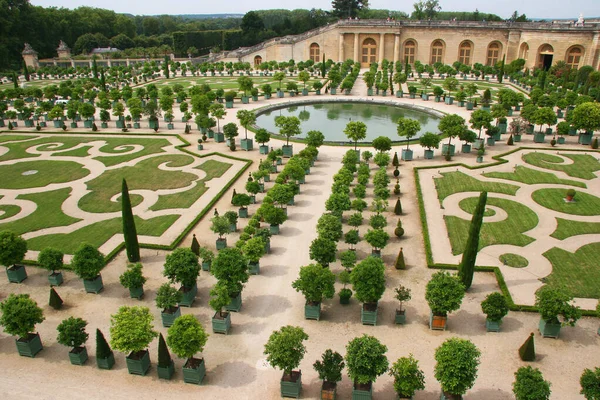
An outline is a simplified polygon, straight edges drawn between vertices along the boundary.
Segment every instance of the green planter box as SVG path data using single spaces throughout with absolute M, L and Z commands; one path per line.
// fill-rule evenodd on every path
M 24 121 L 25 125 L 25 127 L 33 127 L 34 125 L 34 121 L 29 119 Z M 77 127 L 77 124 L 75 124 L 75 127 Z
M 249 151 L 253 149 L 253 140 L 251 139 L 241 139 L 240 144 L 241 142 L 241 148 L 246 151 Z
M 489 332 L 499 332 L 500 330 L 501 321 L 493 321 L 489 319 L 486 319 L 486 331 Z
M 6 268 L 6 271 L 9 282 L 14 283 L 19 283 L 27 279 L 27 273 L 24 265 L 14 265 L 11 267 Z
M 112 351 L 108 358 L 96 358 L 96 363 L 98 368 L 100 369 L 111 370 L 115 363 L 114 354 Z
M 48 275 L 48 281 L 51 287 L 52 286 L 60 286 L 63 282 L 63 276 L 61 272 L 55 272 Z
M 202 262 L 201 266 L 203 271 L 210 271 L 211 262 Z
M 225 141 L 224 134 L 220 132 L 216 132 L 214 135 L 214 138 L 215 142 L 220 143 L 224 142 Z
M 535 133 L 534 136 L 534 142 L 537 143 L 544 143 L 545 139 L 545 134 L 543 133 Z
M 204 360 L 202 358 L 199 365 L 195 368 L 191 368 L 187 367 L 189 361 L 184 365 L 183 370 L 184 382 L 194 384 L 200 385 L 206 373 Z
M 103 288 L 103 282 L 102 277 L 103 276 L 99 275 L 97 277 L 91 280 L 87 280 L 85 279 L 83 280 L 84 286 L 86 293 L 93 293 L 98 294 Z
M 278 225 L 270 225 L 269 229 L 272 236 L 273 235 L 278 235 L 280 231 L 280 226 Z
M 477 150 L 478 150 L 484 146 L 484 142 L 483 139 L 476 139 L 473 145 L 473 148 Z
M 593 135 L 592 134 L 588 134 L 584 133 L 579 135 L 578 143 L 584 145 L 589 145 L 591 144 Z
M 19 355 L 32 358 L 43 349 L 42 343 L 40 337 L 38 333 L 29 333 L 27 338 L 20 338 L 16 340 L 16 344 Z
M 403 149 L 401 155 L 401 159 L 404 161 L 412 161 L 413 159 L 413 151 L 409 149 Z
M 91 120 L 85 120 L 84 123 L 84 128 L 92 128 L 93 124 L 93 121 Z
M 337 93 L 337 89 L 335 88 L 331 88 L 330 90 L 330 94 L 332 95 L 336 95 Z
M 120 120 L 118 120 L 114 123 L 116 123 L 116 128 L 117 128 L 121 129 L 125 127 L 125 125 L 124 121 Z
M 172 377 L 174 373 L 174 362 L 172 359 L 170 363 L 168 366 L 163 366 L 157 365 L 157 372 L 159 379 L 170 380 Z
M 303 89 L 302 91 L 302 95 L 304 96 L 308 96 L 308 89 Z
M 180 307 L 177 307 L 175 311 L 171 313 L 163 311 L 161 313 L 161 319 L 163 326 L 164 327 L 168 327 L 172 326 L 176 318 L 177 318 L 181 315 L 181 311 Z
M 304 311 L 305 319 L 309 319 L 320 320 L 321 308 L 321 303 L 317 303 L 316 305 L 313 305 L 306 303 L 304 309 Z
M 486 141 L 486 144 L 489 146 L 494 146 L 496 141 L 497 140 L 493 137 L 488 137 Z
M 179 306 L 191 307 L 195 300 L 196 295 L 198 290 L 197 285 L 195 285 L 191 288 L 186 288 L 188 289 L 186 292 L 184 286 L 181 286 L 179 290 L 183 293 L 182 299 L 179 304 Z
M 461 149 L 462 153 L 470 153 L 471 151 L 471 145 L 469 144 L 462 144 L 462 148 Z
M 233 297 L 232 296 L 230 303 L 224 308 L 228 311 L 230 311 L 239 312 L 241 308 L 242 304 L 242 297 L 240 292 L 237 296 Z
M 126 358 L 127 367 L 129 374 L 145 376 L 150 368 L 150 356 L 148 350 L 144 350 L 134 358 L 135 354 L 133 353 L 129 354 Z
M 280 381 L 280 391 L 282 397 L 290 397 L 299 398 L 301 393 L 302 387 L 301 375 L 301 371 L 292 371 L 292 379 L 295 378 L 297 379 L 294 381 L 290 381 L 284 380 L 284 376 Z
M 372 391 L 373 393 L 372 383 L 370 383 L 370 385 L 369 390 L 360 389 L 356 389 L 356 385 L 353 386 L 352 393 L 352 400 L 371 400 L 372 398 Z
M 249 268 L 249 273 L 252 275 L 259 275 L 260 273 L 260 263 L 258 262 L 256 263 L 250 263 L 248 264 Z
M 239 208 L 238 211 L 239 218 L 248 218 L 248 208 L 242 207 L 244 208 Z
M 453 97 L 449 96 L 448 95 L 445 99 L 445 103 L 448 105 L 452 105 L 454 100 Z
M 256 96 L 252 96 L 252 100 L 255 102 L 257 102 L 259 99 L 257 94 Z
M 283 163 L 283 161 L 281 157 L 277 157 L 276 161 L 276 165 L 282 165 Z
M 565 144 L 566 139 L 564 138 L 566 137 L 560 136 L 559 136 L 557 140 L 558 144 Z
M 245 96 L 242 96 L 241 98 L 242 104 L 249 104 L 249 97 Z
M 367 95 L 369 96 L 373 96 L 373 92 L 374 93 L 372 88 L 368 88 L 367 91 Z
M 513 142 L 521 142 L 522 138 L 522 135 L 515 134 L 514 136 L 513 134 Z
M 501 133 L 499 132 L 495 134 L 491 137 L 493 137 L 495 141 L 499 141 L 503 138 L 501 138 Z
M 476 161 L 478 163 L 483 163 L 483 156 L 477 156 Z
M 220 312 L 216 312 L 213 317 L 211 323 L 212 321 L 212 329 L 213 333 L 221 333 L 227 335 L 230 329 L 231 325 L 231 315 L 229 312 L 225 313 L 226 315 L 219 318 L 217 316 Z
M 174 124 L 172 123 L 168 123 L 167 125 L 167 129 L 170 130 L 174 130 Z
M 284 96 L 284 92 L 282 91 L 277 91 L 277 97 L 279 98 L 283 98 Z
M 507 131 L 507 124 L 505 123 L 499 123 L 498 126 L 499 130 L 499 134 L 505 134 Z
M 53 120 L 53 126 L 56 128 L 62 128 L 63 122 L 59 120 Z
M 422 100 L 427 101 L 429 100 L 429 95 L 427 94 L 422 94 L 421 96 Z
M 152 129 L 158 129 L 159 125 L 159 123 L 156 119 L 156 121 L 151 121 L 153 120 L 149 121 L 149 128 Z
M 552 323 L 547 321 L 543 319 L 540 319 L 539 324 L 539 330 L 543 337 L 558 338 L 561 328 L 561 324 L 559 323 Z
M 141 287 L 133 288 L 129 288 L 130 298 L 141 299 L 143 299 L 142 298 L 144 294 L 144 289 L 142 285 Z
M 226 107 L 226 108 L 230 109 L 233 108 L 233 101 L 225 101 Z
M 394 323 L 397 324 L 401 324 L 401 325 L 405 324 L 406 320 L 406 314 L 405 310 L 399 311 L 401 310 L 396 310 Z
M 434 155 L 434 151 L 432 150 L 424 150 L 424 158 L 427 159 L 433 159 Z
M 219 250 L 223 249 L 227 247 L 227 239 L 225 238 L 221 239 L 217 239 L 216 242 L 216 249 Z
M 531 124 L 527 126 L 526 130 L 526 134 L 533 134 L 534 132 L 534 128 L 536 127 L 532 124 Z
M 76 128 L 78 127 L 77 122 L 71 122 L 70 124 L 70 128 Z
M 570 128 L 568 132 L 568 135 L 571 136 L 576 136 L 577 134 L 577 130 L 573 128 Z
M 364 308 L 368 305 L 364 303 L 361 309 L 361 323 L 364 325 L 371 325 L 375 326 L 377 322 L 377 317 L 378 307 L 377 305 L 374 311 L 367 310 Z
M 230 224 L 229 227 L 229 231 L 232 233 L 237 231 L 237 225 L 235 222 L 234 224 Z
M 139 129 L 141 128 L 141 124 L 138 122 L 134 122 L 133 125 L 134 129 Z
M 86 347 L 77 347 L 72 349 L 69 353 L 69 357 L 71 364 L 76 365 L 84 365 L 85 363 L 88 359 L 88 355 Z
M 293 155 L 293 145 L 283 145 L 282 148 L 283 156 L 289 158 L 291 158 Z
M 259 148 L 259 154 L 264 155 L 268 154 L 269 152 L 269 146 L 264 145 L 260 145 Z

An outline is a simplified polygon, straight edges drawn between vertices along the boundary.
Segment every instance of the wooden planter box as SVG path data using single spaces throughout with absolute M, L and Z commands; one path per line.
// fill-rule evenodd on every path
M 229 227 L 229 231 L 232 233 L 237 231 L 237 225 L 235 222 L 234 224 L 230 224 Z
M 545 134 L 543 133 L 535 133 L 534 136 L 534 142 L 537 143 L 544 143 L 545 139 Z
M 69 358 L 72 365 L 84 365 L 85 363 L 88 359 L 88 355 L 86 347 L 74 347 L 69 353 Z
M 135 355 L 133 352 L 126 357 L 126 362 L 129 374 L 145 376 L 150 368 L 150 356 L 148 350 L 144 350 Z
M 283 156 L 289 158 L 291 158 L 293 155 L 293 145 L 283 145 L 282 148 Z
M 324 381 L 322 384 L 321 390 L 320 395 L 321 393 L 321 400 L 336 400 L 337 396 L 337 383 L 335 382 L 330 382 Z
M 290 397 L 299 398 L 302 388 L 302 383 L 301 378 L 302 376 L 301 371 L 292 371 L 291 380 L 285 380 L 285 374 L 280 381 L 280 391 L 282 397 Z
M 260 274 L 260 263 L 258 262 L 254 263 L 249 263 L 249 273 L 252 275 L 256 275 Z M 265 245 L 266 247 L 266 244 Z
M 268 154 L 269 152 L 269 146 L 264 145 L 260 145 L 259 148 L 259 154 L 264 155 Z
M 227 242 L 226 238 L 222 238 L 224 239 L 217 239 L 216 242 L 216 249 L 219 250 L 223 249 L 227 247 Z
M 583 133 L 579 135 L 578 143 L 584 145 L 589 145 L 591 144 L 593 135 L 591 134 Z
M 87 280 L 85 279 L 83 280 L 84 286 L 86 293 L 91 293 L 98 294 L 103 288 L 103 282 L 102 277 L 103 276 L 99 275 L 97 277 L 91 280 Z
M 201 265 L 202 266 L 202 270 L 205 271 L 210 271 L 211 262 L 205 262 L 203 261 Z
M 404 161 L 412 161 L 413 159 L 413 151 L 409 149 L 403 149 L 401 155 L 401 159 Z
M 253 149 L 253 140 L 251 139 L 241 139 L 241 148 L 246 151 L 249 151 Z
M 367 302 L 362 306 L 361 311 L 361 323 L 364 325 L 371 325 L 376 326 L 377 320 L 377 316 L 378 308 L 377 303 L 374 311 L 366 309 L 368 306 Z
M 172 377 L 174 373 L 174 363 L 172 359 L 170 363 L 167 367 L 163 366 L 157 365 L 157 371 L 159 379 L 170 380 Z
M 164 327 L 168 327 L 172 326 L 176 318 L 177 318 L 181 315 L 181 311 L 180 307 L 177 307 L 175 311 L 172 313 L 165 312 L 164 309 L 161 313 L 161 320 Z
M 560 144 L 565 144 L 566 139 L 564 138 L 566 137 L 560 136 L 557 139 L 557 143 Z
M 189 367 L 190 360 L 197 360 L 192 358 L 192 359 L 188 360 L 184 366 L 183 369 L 184 382 L 194 384 L 200 385 L 206 373 L 205 364 L 203 359 L 200 359 L 200 364 L 194 368 Z
M 427 159 L 433 159 L 434 153 L 434 151 L 432 150 L 424 150 L 424 158 Z
M 55 272 L 48 275 L 48 281 L 51 287 L 52 286 L 60 286 L 63 282 L 63 276 L 61 272 Z
M 6 271 L 9 282 L 14 283 L 19 283 L 27 279 L 27 275 L 26 270 L 24 265 L 17 264 L 19 265 L 14 265 L 11 267 L 6 268 Z
M 218 317 L 219 313 L 220 312 L 216 312 L 212 319 L 212 329 L 214 333 L 222 333 L 227 335 L 230 329 L 231 325 L 231 315 L 228 311 L 224 316 Z
M 271 235 L 275 235 L 279 234 L 280 230 L 280 229 L 279 225 L 270 225 L 269 229 L 271 234 Z
M 248 209 L 245 207 L 243 207 L 238 209 L 238 214 L 240 218 L 248 218 Z
M 320 319 L 321 309 L 321 303 L 317 303 L 316 305 L 312 305 L 308 303 L 306 303 L 304 309 L 305 320 L 306 319 L 313 319 L 318 321 Z
M 179 291 L 181 291 L 183 295 L 181 300 L 179 304 L 179 306 L 191 307 L 195 299 L 198 290 L 197 285 L 194 285 L 194 286 L 190 288 L 186 288 L 183 286 L 180 287 Z M 187 291 L 184 289 L 188 289 Z
M 106 358 L 96 358 L 96 363 L 98 368 L 100 369 L 111 370 L 115 363 L 114 354 L 114 353 L 111 352 L 110 356 Z
M 462 144 L 462 148 L 461 149 L 462 153 L 470 153 L 471 151 L 471 145 L 469 144 Z
M 486 331 L 489 332 L 499 332 L 500 330 L 500 326 L 502 321 L 493 321 L 489 319 L 486 319 Z
M 559 323 L 552 323 L 547 321 L 543 319 L 540 319 L 539 326 L 539 330 L 543 337 L 558 338 L 561 328 L 561 324 Z
M 446 330 L 447 322 L 447 316 L 437 316 L 432 314 L 434 313 L 430 313 L 430 318 L 429 323 L 431 331 L 432 330 Z
M 232 297 L 230 303 L 224 308 L 228 311 L 230 311 L 239 312 L 241 308 L 242 304 L 242 299 L 241 292 L 234 297 Z
M 144 294 L 144 289 L 142 285 L 141 287 L 133 288 L 129 288 L 130 298 L 141 299 L 143 299 L 142 298 Z
M 29 333 L 26 338 L 20 338 L 16 340 L 16 344 L 19 355 L 32 358 L 43 349 L 42 343 L 40 338 L 39 333 Z
M 442 155 L 450 154 L 450 156 L 454 156 L 455 154 L 455 145 L 451 144 L 450 145 L 446 144 L 443 144 L 442 147 Z
M 395 321 L 394 319 L 395 324 L 401 324 L 401 325 L 405 324 L 406 320 L 406 314 L 405 310 L 396 310 L 395 315 Z
M 357 388 L 356 382 L 353 386 L 352 393 L 352 400 L 371 400 L 372 398 L 372 394 L 373 390 L 372 386 L 372 382 L 368 384 L 368 385 L 368 389 L 363 386 L 367 386 L 367 385 L 361 385 L 361 386 Z
M 224 142 L 225 141 L 224 134 L 220 132 L 216 132 L 215 134 L 214 132 L 214 138 L 215 142 L 220 143 Z M 210 139 L 210 134 L 209 137 Z

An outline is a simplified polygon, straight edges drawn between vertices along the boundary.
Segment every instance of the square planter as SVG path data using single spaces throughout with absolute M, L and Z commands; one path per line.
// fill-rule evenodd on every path
M 501 321 L 494 321 L 487 319 L 486 320 L 486 331 L 489 332 L 499 332 L 500 330 Z
M 486 141 L 486 144 L 489 146 L 494 146 L 496 141 L 497 140 L 493 137 L 488 137 Z
M 434 153 L 434 151 L 432 150 L 424 150 L 424 158 L 427 159 L 433 159 Z
M 205 364 L 203 359 L 200 360 L 192 358 L 187 361 L 183 368 L 184 382 L 194 384 L 200 385 L 206 373 Z M 199 361 L 199 364 L 193 367 L 190 367 L 190 361 Z
M 246 151 L 249 151 L 253 149 L 253 140 L 251 139 L 241 139 L 241 148 Z
M 514 134 L 516 135 L 513 135 L 513 142 L 521 142 L 522 139 L 522 135 L 518 134 Z
M 260 145 L 259 148 L 259 154 L 264 155 L 268 154 L 269 152 L 269 146 L 264 145 Z
M 62 128 L 63 122 L 59 120 L 53 120 L 53 124 L 54 128 Z
M 395 314 L 395 318 L 394 323 L 397 324 L 405 324 L 406 320 L 406 314 L 405 310 L 399 311 L 401 310 L 396 310 Z
M 273 235 L 278 235 L 280 231 L 280 229 L 279 225 L 270 225 L 269 229 L 272 236 Z
M 235 222 L 234 224 L 230 224 L 229 227 L 229 231 L 232 233 L 237 231 L 237 225 Z
M 74 347 L 69 353 L 69 358 L 72 365 L 84 365 L 85 363 L 88 359 L 88 355 L 86 347 Z
M 20 338 L 16 340 L 16 344 L 19 355 L 32 358 L 43 349 L 42 343 L 40 337 L 38 333 L 29 333 L 26 338 Z
M 224 308 L 228 311 L 230 311 L 239 312 L 241 308 L 242 304 L 242 298 L 241 293 L 238 293 L 236 297 L 232 297 L 230 303 Z
M 61 272 L 55 272 L 48 275 L 48 279 L 50 286 L 60 286 L 63 282 L 63 276 Z
M 432 314 L 434 313 L 430 313 L 429 325 L 431 330 L 446 330 L 447 322 L 447 316 L 437 316 Z
M 283 156 L 289 158 L 293 156 L 293 145 L 283 145 L 282 148 Z
M 91 130 L 93 123 L 93 121 L 89 120 L 85 120 L 84 123 L 84 128 L 90 128 Z
M 320 319 L 321 309 L 321 303 L 313 304 L 306 303 L 304 309 L 305 320 L 306 319 L 313 319 L 318 321 Z
M 121 120 L 117 120 L 116 123 L 116 128 L 117 128 L 121 129 L 125 127 L 124 123 L 125 122 Z
M 213 333 L 221 333 L 227 335 L 230 329 L 231 325 L 231 316 L 230 312 L 226 312 L 222 314 L 216 312 L 213 317 L 211 323 L 212 321 L 212 329 Z
M 403 149 L 401 155 L 401 159 L 404 161 L 412 161 L 413 159 L 413 151 L 409 149 Z
M 322 384 L 320 395 L 321 395 L 321 400 L 336 400 L 337 396 L 337 383 L 335 382 L 330 382 L 324 381 Z
M 170 363 L 168 366 L 163 366 L 157 365 L 157 371 L 159 379 L 170 380 L 172 377 L 174 373 L 174 362 L 172 359 Z
M 364 325 L 371 325 L 375 326 L 377 321 L 377 317 L 378 307 L 376 303 L 375 306 L 375 310 L 368 310 L 369 305 L 366 303 L 362 305 L 361 312 L 361 323 Z
M 483 139 L 476 139 L 473 145 L 473 148 L 477 150 L 478 150 L 484 146 L 484 142 Z
M 7 275 L 9 282 L 14 283 L 19 283 L 27 279 L 27 275 L 26 270 L 24 265 L 13 265 L 13 266 L 6 268 Z
M 564 144 L 566 140 L 565 137 L 561 136 L 559 136 L 557 140 L 558 144 Z
M 143 286 L 135 288 L 129 288 L 130 298 L 141 299 L 143 298 L 144 292 Z
M 214 135 L 214 139 L 216 143 L 221 143 L 225 141 L 224 134 L 220 132 L 216 132 Z
M 372 394 L 373 390 L 372 386 L 372 382 L 370 383 L 366 385 L 362 385 L 358 386 L 359 385 L 355 383 L 353 386 L 352 393 L 352 400 L 371 400 L 372 398 Z M 368 389 L 366 386 L 368 385 Z
M 249 273 L 252 275 L 259 275 L 260 273 L 260 266 L 259 262 L 255 263 L 250 263 L 248 264 L 249 268 Z M 266 248 L 266 245 L 265 246 Z
M 224 239 L 217 239 L 216 242 L 216 249 L 219 250 L 223 249 L 227 247 L 227 242 L 226 238 L 222 238 Z
M 462 148 L 461 149 L 462 153 L 470 153 L 471 151 L 471 145 L 469 144 L 462 144 Z
M 126 358 L 126 362 L 129 374 L 145 376 L 150 368 L 150 356 L 148 350 L 144 350 L 137 353 L 130 353 Z
M 101 128 L 106 129 L 108 128 L 108 123 L 106 122 L 102 122 L 101 124 Z
M 96 363 L 98 368 L 100 369 L 111 370 L 115 363 L 114 354 L 112 351 L 108 358 L 96 358 Z
M 245 96 L 242 96 L 241 98 L 242 104 L 249 104 L 249 97 Z
M 507 124 L 505 123 L 499 123 L 498 126 L 500 135 L 501 134 L 505 134 L 507 131 Z
M 203 271 L 210 271 L 211 262 L 205 262 L 203 261 L 201 265 Z
M 583 133 L 579 135 L 578 143 L 584 145 L 589 145 L 591 144 L 593 135 L 591 134 L 585 134 Z
M 198 290 L 197 285 L 192 286 L 194 287 L 188 288 L 187 288 L 183 286 L 180 287 L 179 291 L 181 291 L 183 295 L 181 300 L 179 304 L 179 306 L 191 307 L 195 299 Z
M 545 134 L 543 133 L 537 133 L 537 131 L 534 135 L 534 142 L 537 143 L 544 143 L 545 139 Z
M 239 207 L 238 212 L 239 218 L 248 218 L 248 208 L 244 207 L 240 208 Z
M 99 275 L 97 277 L 91 280 L 87 280 L 85 279 L 83 280 L 84 286 L 86 293 L 91 293 L 98 294 L 103 288 L 103 282 L 102 277 L 103 276 Z
M 172 312 L 166 312 L 164 309 L 161 313 L 161 319 L 163 326 L 164 327 L 168 327 L 172 326 L 176 318 L 177 318 L 181 315 L 181 311 L 180 307 L 178 307 Z
M 225 101 L 226 107 L 228 109 L 234 108 L 233 107 L 233 101 Z
M 447 96 L 445 99 L 445 103 L 448 105 L 452 105 L 454 100 L 453 97 Z
M 337 93 L 337 89 L 335 88 L 331 88 L 330 90 L 330 94 L 332 95 L 336 95 Z
M 539 330 L 543 337 L 558 338 L 561 328 L 561 324 L 559 323 L 555 323 L 549 322 L 543 319 L 540 319 L 539 326 Z
M 282 397 L 290 397 L 299 398 L 302 388 L 301 371 L 292 371 L 291 375 L 291 379 L 286 380 L 285 374 L 282 378 L 280 382 L 280 389 Z

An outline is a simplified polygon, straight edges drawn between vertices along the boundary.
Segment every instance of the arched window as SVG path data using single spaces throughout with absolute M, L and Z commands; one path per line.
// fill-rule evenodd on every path
M 501 46 L 498 42 L 494 42 L 489 44 L 487 54 L 487 58 L 486 65 L 489 66 L 493 66 L 499 61 L 500 57 L 501 50 Z
M 371 38 L 368 38 L 363 41 L 362 50 L 362 58 L 361 63 L 368 65 L 372 63 L 376 62 L 377 46 L 375 40 Z
M 537 67 L 540 68 L 549 69 L 553 62 L 553 58 L 554 50 L 552 46 L 548 44 L 543 44 L 539 49 L 538 54 L 538 58 Z
M 567 52 L 566 62 L 569 67 L 576 69 L 580 66 L 581 59 L 583 56 L 583 51 L 581 47 L 577 46 L 570 48 Z
M 443 63 L 444 44 L 441 40 L 437 40 L 432 43 L 430 64 L 434 64 L 437 62 Z
M 254 67 L 258 67 L 262 62 L 262 57 L 258 55 L 254 57 Z
M 522 43 L 520 47 L 519 56 L 519 58 L 527 60 L 528 59 L 529 47 L 527 43 Z
M 411 40 L 407 40 L 404 45 L 404 55 L 403 60 L 404 62 L 408 62 L 410 64 L 414 64 L 416 51 L 416 45 L 415 41 Z
M 310 60 L 311 60 L 316 63 L 319 62 L 320 62 L 320 48 L 318 44 L 316 43 L 312 43 L 310 46 Z
M 471 55 L 473 47 L 472 43 L 468 41 L 465 41 L 460 44 L 459 49 L 459 54 L 458 61 L 463 64 L 468 65 L 472 64 L 471 63 Z

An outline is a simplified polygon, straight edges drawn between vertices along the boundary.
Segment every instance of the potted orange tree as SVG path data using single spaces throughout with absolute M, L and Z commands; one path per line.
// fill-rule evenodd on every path
M 321 312 L 321 303 L 324 298 L 332 298 L 335 293 L 335 289 L 334 285 L 336 277 L 330 269 L 317 264 L 310 264 L 300 268 L 299 277 L 292 283 L 292 287 L 298 292 L 302 293 L 306 300 L 304 311 L 305 319 L 314 319 L 319 320 Z
M 201 384 L 206 372 L 205 363 L 203 358 L 194 358 L 197 353 L 202 352 L 209 336 L 204 330 L 199 321 L 192 315 L 185 315 L 178 318 L 168 330 L 167 343 L 172 350 L 177 356 L 187 359 L 183 367 L 184 383 Z
M 505 297 L 500 293 L 494 292 L 489 294 L 481 304 L 482 311 L 486 314 L 486 330 L 489 332 L 499 332 L 502 320 L 507 314 L 509 310 L 508 304 Z
M 457 338 L 449 338 L 436 349 L 435 354 L 436 365 L 434 369 L 436 379 L 440 382 L 442 390 L 441 400 L 461 400 L 463 395 L 472 387 L 477 376 L 477 371 L 479 363 L 480 351 L 471 341 Z
M 48 280 L 51 286 L 60 286 L 63 282 L 63 277 L 62 272 L 58 271 L 63 268 L 63 259 L 64 255 L 60 250 L 53 248 L 47 247 L 40 252 L 38 256 L 38 262 L 41 267 L 51 272 L 48 276 Z
M 387 346 L 383 345 L 377 338 L 364 334 L 363 336 L 355 338 L 348 343 L 346 347 L 346 354 L 345 358 L 349 376 L 353 382 L 352 398 L 359 400 L 369 400 L 372 398 L 373 384 L 377 378 L 388 370 L 388 360 L 385 354 L 387 351 Z
M 178 305 L 182 306 L 191 307 L 195 299 L 197 292 L 197 280 L 200 271 L 200 267 L 197 256 L 188 248 L 178 248 L 166 256 L 164 267 L 163 275 L 168 278 L 171 282 L 177 282 L 181 284 L 180 290 L 182 293 L 182 298 Z
M 104 266 L 104 257 L 100 251 L 90 244 L 82 243 L 75 252 L 71 264 L 71 269 L 83 280 L 85 291 L 88 293 L 93 293 L 98 294 L 103 288 L 103 281 L 100 272 Z
M 293 397 L 298 398 L 302 388 L 302 383 L 301 379 L 302 375 L 301 371 L 294 371 L 298 367 L 306 352 L 306 348 L 303 342 L 309 338 L 302 328 L 287 325 L 272 333 L 265 345 L 264 353 L 267 357 L 267 361 L 272 367 L 277 368 L 283 371 L 283 375 L 280 381 L 280 391 L 282 397 Z
M 231 312 L 222 310 L 232 301 L 228 286 L 223 282 L 219 280 L 210 292 L 211 298 L 209 301 L 210 306 L 215 312 L 212 318 L 212 327 L 213 333 L 221 333 L 228 334 L 231 326 Z
M 173 287 L 168 283 L 161 285 L 157 291 L 156 300 L 157 307 L 162 310 L 161 313 L 161 320 L 164 327 L 168 327 L 172 325 L 176 318 L 180 316 L 181 314 L 180 308 L 178 304 L 181 300 L 182 296 L 182 292 Z
M 312 366 L 319 375 L 319 379 L 323 380 L 321 388 L 321 400 L 335 400 L 336 398 L 337 382 L 342 381 L 342 376 L 341 372 L 345 365 L 342 355 L 329 349 L 327 349 L 322 355 L 321 360 L 317 360 Z
M 361 322 L 364 324 L 376 325 L 377 321 L 378 302 L 385 290 L 385 266 L 380 258 L 370 256 L 361 262 L 352 270 L 350 278 L 357 300 L 363 303 L 361 311 Z
M 435 330 L 446 330 L 447 314 L 460 308 L 465 291 L 464 285 L 459 277 L 444 271 L 440 271 L 432 275 L 431 280 L 427 283 L 425 296 L 431 310 L 430 317 L 430 329 Z
M 418 361 L 410 353 L 409 357 L 401 357 L 393 364 L 389 371 L 389 375 L 394 378 L 394 389 L 399 399 L 412 399 L 412 398 L 417 390 L 423 390 L 425 387 L 424 383 L 425 381 L 423 371 L 419 369 Z
M 89 336 L 85 331 L 85 327 L 87 326 L 87 322 L 81 318 L 69 317 L 61 322 L 57 327 L 58 335 L 57 342 L 65 346 L 69 346 L 73 347 L 69 354 L 69 358 L 72 365 L 82 365 L 87 361 L 88 357 L 87 349 L 84 345 Z
M 575 326 L 576 322 L 581 316 L 581 310 L 572 303 L 574 297 L 561 288 L 555 288 L 548 286 L 543 286 L 535 292 L 536 301 L 535 304 L 538 308 L 540 315 L 539 330 L 543 337 L 547 337 L 558 338 L 562 326 Z
M 123 274 L 119 278 L 121 285 L 129 290 L 130 296 L 132 298 L 141 299 L 144 294 L 143 284 L 148 280 L 143 276 L 142 271 L 142 264 L 138 262 L 134 264 L 129 264 Z
M 3 314 L 0 318 L 0 325 L 4 326 L 4 331 L 19 338 L 16 341 L 17 349 L 20 356 L 34 357 L 43 348 L 39 333 L 32 333 L 35 328 L 35 325 L 44 321 L 43 310 L 38 306 L 36 302 L 29 297 L 29 294 L 10 294 L 0 305 L 0 310 Z
M 8 230 L 0 232 L 0 264 L 5 265 L 9 282 L 16 283 L 20 283 L 28 277 L 24 265 L 20 264 L 23 260 L 27 251 L 27 246 L 26 241 L 14 233 Z
M 395 324 L 404 324 L 406 321 L 406 316 L 405 311 L 402 306 L 403 306 L 403 302 L 407 301 L 411 299 L 411 290 L 401 285 L 395 289 L 395 297 L 400 303 L 400 308 L 396 309 L 395 318 Z
M 211 271 L 214 277 L 227 287 L 230 295 L 230 304 L 226 307 L 228 311 L 239 311 L 242 304 L 242 298 L 241 294 L 245 283 L 249 280 L 248 265 L 248 261 L 240 249 L 236 248 L 227 248 L 220 251 L 212 262 Z

